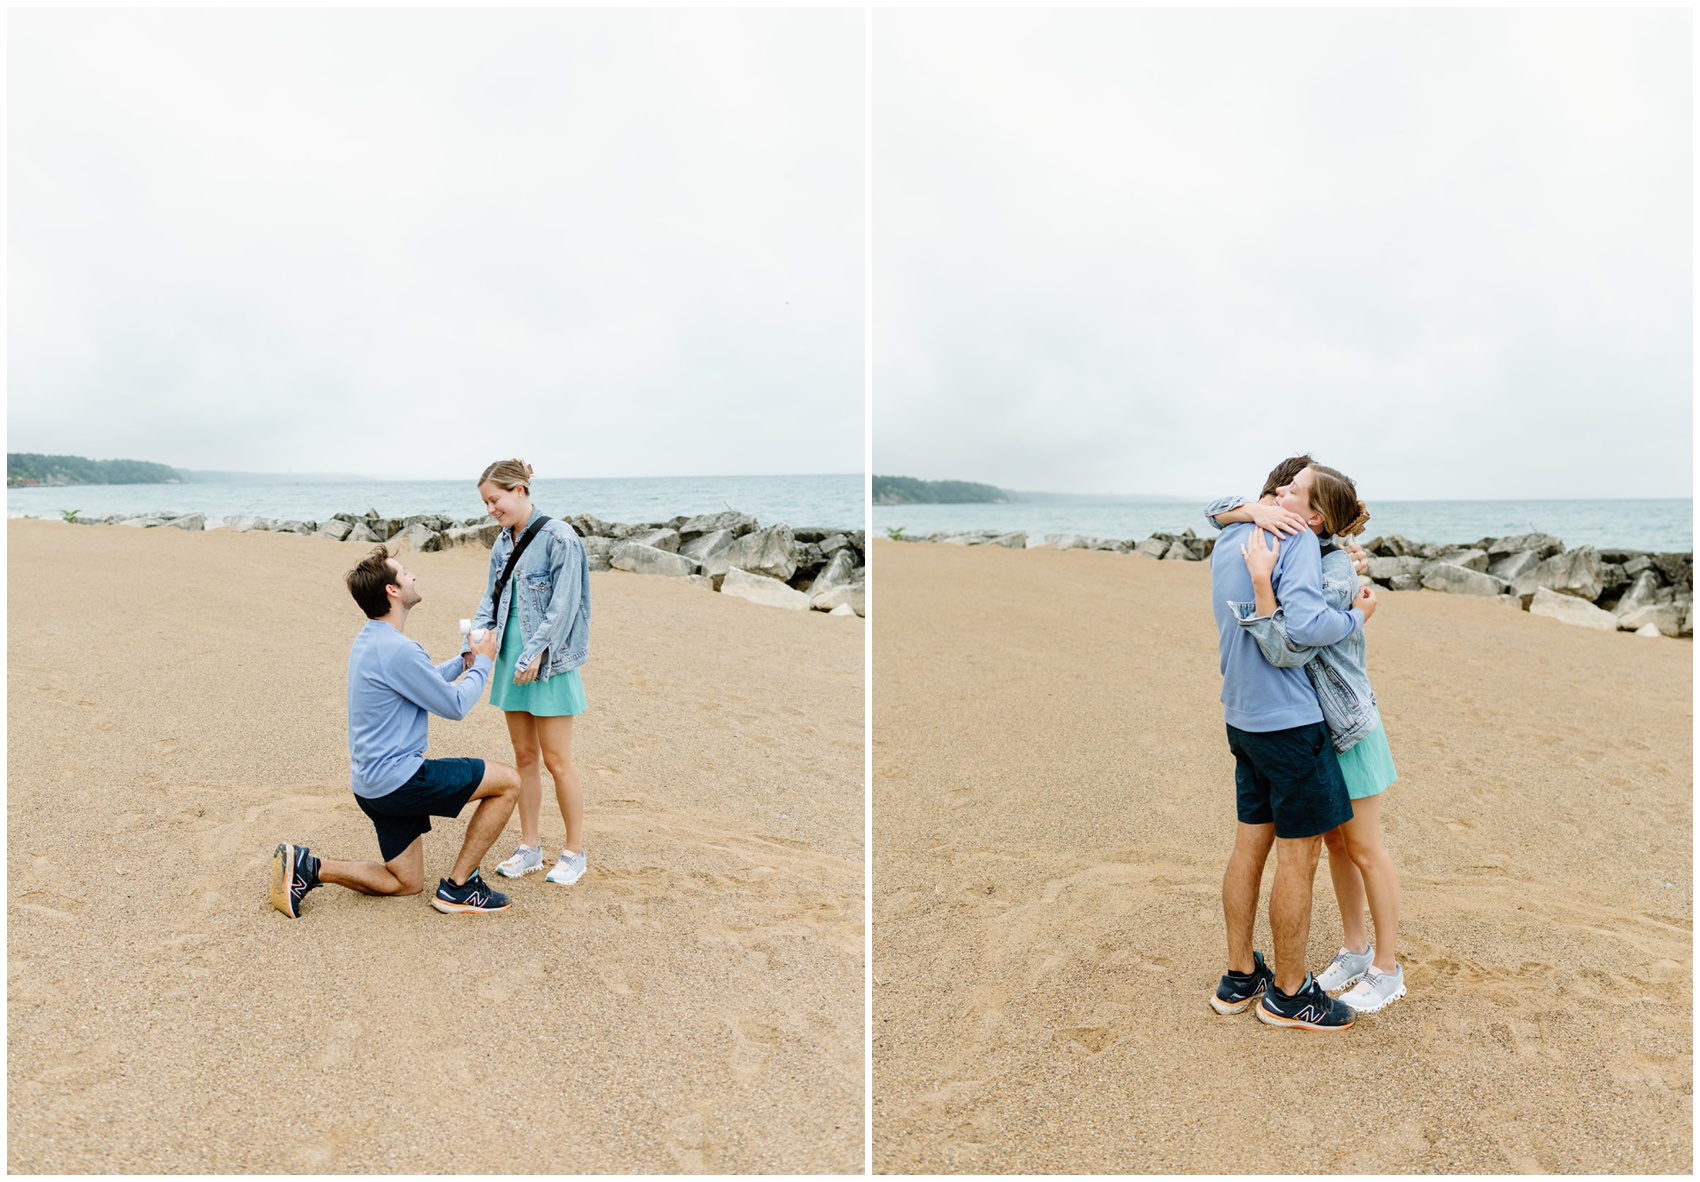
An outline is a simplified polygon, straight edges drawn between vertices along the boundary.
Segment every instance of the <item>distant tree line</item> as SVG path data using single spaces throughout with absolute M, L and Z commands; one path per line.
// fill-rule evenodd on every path
M 7 482 L 9 486 L 28 484 L 61 485 L 169 483 L 181 481 L 182 477 L 174 468 L 163 464 L 126 459 L 94 460 L 78 456 L 25 453 L 7 453 Z
M 1007 503 L 1013 499 L 1007 492 L 993 486 L 965 481 L 926 481 L 913 478 L 874 475 L 872 479 L 872 492 L 874 503 L 883 505 L 935 503 L 940 504 L 973 503 Z

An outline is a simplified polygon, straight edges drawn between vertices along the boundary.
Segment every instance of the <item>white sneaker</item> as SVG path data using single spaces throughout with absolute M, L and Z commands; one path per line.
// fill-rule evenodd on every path
M 541 847 L 535 848 L 520 844 L 511 857 L 499 863 L 495 869 L 498 874 L 508 877 L 519 877 L 542 868 Z
M 582 878 L 587 868 L 585 852 L 573 853 L 563 850 L 554 866 L 545 877 L 547 882 L 563 885 L 572 885 Z
M 1317 983 L 1327 994 L 1348 987 L 1359 981 L 1373 961 L 1375 947 L 1371 945 L 1362 953 L 1353 953 L 1342 947 L 1327 967 L 1316 976 Z
M 1359 1013 L 1375 1013 L 1406 995 L 1402 966 L 1397 965 L 1393 973 L 1384 973 L 1372 966 L 1366 969 L 1360 982 L 1353 988 L 1340 996 L 1339 1000 Z

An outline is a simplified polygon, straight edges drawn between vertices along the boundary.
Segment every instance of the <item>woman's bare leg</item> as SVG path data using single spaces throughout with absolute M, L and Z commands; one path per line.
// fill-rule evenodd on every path
M 521 843 L 532 848 L 541 848 L 540 815 L 542 763 L 537 724 L 540 720 L 525 712 L 505 711 L 505 716 L 515 754 L 515 766 L 520 778 L 518 809 L 521 822 Z
M 565 849 L 575 854 L 583 852 L 583 798 L 581 781 L 572 760 L 573 715 L 532 718 L 541 749 L 543 763 L 548 769 L 554 782 L 557 799 L 566 826 Z
M 1351 859 L 1343 825 L 1323 835 L 1327 850 L 1330 873 L 1342 917 L 1344 947 L 1349 951 L 1361 953 L 1369 947 L 1369 937 L 1365 918 L 1366 892 L 1364 879 L 1358 867 Z M 1359 803 L 1354 801 L 1353 806 L 1355 812 Z
M 1382 841 L 1379 807 L 1382 798 L 1379 794 L 1354 801 L 1354 818 L 1340 827 L 1350 861 L 1361 874 L 1375 933 L 1376 954 L 1373 962 L 1379 971 L 1391 973 L 1396 966 L 1396 947 L 1400 899 L 1398 876 Z

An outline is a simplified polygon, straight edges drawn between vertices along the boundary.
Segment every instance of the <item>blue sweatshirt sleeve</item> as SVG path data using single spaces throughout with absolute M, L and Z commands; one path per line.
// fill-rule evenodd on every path
M 1207 507 L 1205 512 L 1208 523 L 1213 528 L 1220 529 L 1224 527 L 1216 519 L 1216 515 L 1248 503 L 1248 498 L 1241 496 L 1231 496 L 1222 498 L 1213 502 Z
M 1320 647 L 1332 644 L 1346 637 L 1362 626 L 1363 614 L 1357 607 L 1344 611 L 1328 608 L 1322 593 L 1320 552 L 1317 544 L 1304 544 L 1296 537 L 1290 544 L 1283 546 L 1272 576 L 1272 584 L 1285 619 L 1287 637 L 1294 645 Z
M 392 653 L 385 662 L 385 679 L 396 692 L 432 714 L 455 720 L 462 720 L 480 698 L 493 668 L 493 662 L 487 656 L 477 656 L 472 667 L 458 684 L 451 684 L 450 668 L 458 669 L 462 663 L 459 655 L 441 666 L 432 665 L 422 646 L 414 642 Z

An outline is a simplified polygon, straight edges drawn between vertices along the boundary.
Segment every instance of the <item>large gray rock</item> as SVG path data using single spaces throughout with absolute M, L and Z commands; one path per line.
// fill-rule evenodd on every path
M 354 523 L 344 540 L 346 542 L 366 544 L 374 544 L 383 540 L 370 528 L 370 522 L 362 520 Z
M 683 577 L 696 572 L 697 564 L 687 557 L 633 540 L 625 540 L 617 543 L 609 555 L 609 562 L 613 568 L 641 574 L 658 575 L 669 577 Z
M 461 546 L 471 546 L 488 550 L 492 547 L 502 528 L 497 522 L 487 520 L 479 524 L 452 528 L 442 532 L 440 545 L 443 550 Z
M 1436 555 L 1436 560 L 1459 566 L 1469 570 L 1486 573 L 1489 569 L 1489 559 L 1485 551 L 1473 548 L 1446 550 Z
M 1025 549 L 1027 542 L 1027 534 L 1023 531 L 1014 531 L 986 539 L 985 544 L 1013 549 Z
M 849 605 L 856 615 L 865 617 L 866 611 L 865 599 L 866 595 L 866 585 L 865 581 L 833 589 L 811 597 L 811 605 L 817 610 L 832 612 L 841 605 Z
M 1187 539 L 1178 539 L 1171 543 L 1162 555 L 1162 561 L 1198 561 L 1199 557 L 1193 550 Z
M 1674 603 L 1662 604 L 1649 604 L 1633 607 L 1626 612 L 1616 613 L 1616 627 L 1626 631 L 1637 631 L 1647 625 L 1654 625 L 1662 635 L 1673 637 L 1681 634 L 1686 613 L 1682 607 Z
M 1396 591 L 1417 591 L 1423 589 L 1423 582 L 1421 573 L 1406 573 L 1392 576 L 1388 581 L 1389 589 Z
M 1658 596 L 1661 589 L 1659 575 L 1649 564 L 1635 575 L 1630 587 L 1619 600 L 1614 609 L 1615 614 L 1622 615 L 1639 607 L 1652 605 L 1658 602 Z
M 1491 563 L 1519 552 L 1533 552 L 1541 561 L 1563 552 L 1563 543 L 1557 538 L 1541 532 L 1503 537 L 1492 541 L 1486 550 Z
M 121 526 L 135 528 L 154 528 L 166 524 L 168 519 L 156 514 L 142 514 L 125 517 L 116 523 Z
M 1427 564 L 1427 560 L 1415 556 L 1401 557 L 1376 557 L 1369 558 L 1367 573 L 1372 580 L 1387 581 L 1401 575 L 1415 575 L 1420 577 L 1422 570 Z
M 435 533 L 440 533 L 448 529 L 456 527 L 456 521 L 444 515 L 435 513 L 412 515 L 402 520 L 403 531 L 421 523 Z
M 1421 579 L 1423 588 L 1439 591 L 1487 596 L 1496 596 L 1508 590 L 1511 585 L 1484 572 L 1472 570 L 1447 562 L 1437 560 L 1425 565 Z
M 724 529 L 736 537 L 741 537 L 758 529 L 758 523 L 756 517 L 729 510 L 719 513 L 700 515 L 689 518 L 677 527 L 682 539 L 687 541 L 694 537 Z
M 708 575 L 723 575 L 730 565 L 730 561 L 724 557 L 736 539 L 730 530 L 721 529 L 696 536 L 678 546 L 678 553 L 697 562 Z
M 588 569 L 593 572 L 611 571 L 610 556 L 614 547 L 620 543 L 610 537 L 598 535 L 584 537 L 581 543 L 586 554 Z
M 1597 550 L 1591 546 L 1584 546 L 1572 551 L 1552 556 L 1513 583 L 1516 593 L 1528 603 L 1538 588 L 1544 588 L 1591 602 L 1598 597 L 1603 589 L 1603 569 Z
M 397 546 L 404 547 L 420 553 L 437 551 L 441 546 L 441 539 L 439 533 L 431 528 L 423 522 L 417 522 L 406 528 L 393 539 Z
M 190 531 L 203 531 L 205 527 L 205 516 L 201 513 L 193 513 L 175 517 L 166 524 L 170 527 Z
M 606 538 L 612 536 L 611 526 L 591 514 L 572 515 L 565 518 L 582 540 L 600 536 Z
M 796 568 L 796 547 L 789 527 L 782 522 L 772 526 L 737 537 L 724 555 L 727 560 L 726 570 L 737 568 L 753 574 L 762 575 L 784 582 L 794 575 Z M 705 573 L 717 573 L 705 563 Z
M 1374 549 L 1386 557 L 1415 557 L 1430 559 L 1434 556 L 1435 548 L 1427 544 L 1414 543 L 1399 534 L 1384 536 Z
M 1537 568 L 1543 559 L 1539 551 L 1528 550 L 1516 552 L 1489 563 L 1488 572 L 1496 577 L 1512 582 Z M 1489 556 L 1492 561 L 1491 551 Z
M 1620 623 L 1617 617 L 1577 597 L 1557 592 L 1545 587 L 1539 587 L 1533 592 L 1529 610 L 1531 614 L 1549 617 L 1565 623 L 1601 631 L 1615 631 Z
M 1081 535 L 1062 533 L 1045 535 L 1045 545 L 1058 550 L 1087 547 L 1089 539 Z
M 837 552 L 807 589 L 807 593 L 812 597 L 843 586 L 848 586 L 856 581 L 856 570 L 853 553 L 846 548 Z
M 627 535 L 623 540 L 637 543 L 676 554 L 680 550 L 681 535 L 675 530 L 667 528 L 641 530 Z
M 1161 559 L 1170 547 L 1170 543 L 1151 536 L 1133 547 L 1133 553 L 1156 559 Z
M 842 532 L 834 532 L 821 539 L 816 543 L 824 559 L 829 560 L 841 549 L 852 548 L 849 538 Z
M 347 539 L 355 524 L 339 515 L 324 523 L 318 532 L 322 536 L 339 542 Z
M 271 525 L 271 519 L 265 517 L 252 515 L 230 515 L 223 518 L 225 525 L 240 533 L 252 530 L 269 530 Z
M 735 566 L 727 570 L 719 589 L 721 594 L 733 595 L 760 604 L 801 611 L 809 610 L 811 603 L 810 596 L 791 588 L 775 578 L 749 572 Z

